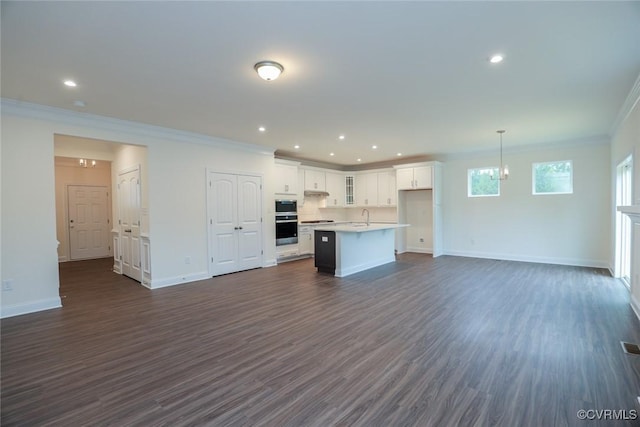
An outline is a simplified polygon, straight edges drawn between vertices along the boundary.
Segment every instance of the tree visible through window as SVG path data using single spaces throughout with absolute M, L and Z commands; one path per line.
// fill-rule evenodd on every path
M 557 162 L 534 163 L 532 170 L 533 194 L 569 194 L 573 193 L 572 165 L 572 161 L 555 161 Z
M 468 169 L 468 197 L 495 196 L 500 196 L 500 185 L 499 187 L 500 180 L 496 179 L 491 179 L 492 171 L 494 176 L 498 176 L 498 168 L 493 168 L 490 167 L 486 168 Z

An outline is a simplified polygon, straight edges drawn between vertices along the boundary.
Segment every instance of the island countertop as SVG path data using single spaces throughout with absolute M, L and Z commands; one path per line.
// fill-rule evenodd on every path
M 394 229 L 411 226 L 408 224 L 386 223 L 371 223 L 367 226 L 366 223 L 348 223 L 344 224 L 328 225 L 317 226 L 313 228 L 318 231 L 328 231 L 352 233 L 361 233 L 380 230 Z

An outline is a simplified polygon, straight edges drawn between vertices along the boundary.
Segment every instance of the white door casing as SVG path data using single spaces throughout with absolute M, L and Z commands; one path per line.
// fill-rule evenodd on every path
M 69 241 L 70 255 L 70 260 L 88 259 L 106 257 L 110 255 L 108 188 L 104 186 L 69 185 L 67 188 L 68 198 Z
M 256 176 L 211 172 L 208 177 L 208 194 L 207 200 L 209 223 L 210 272 L 212 276 L 261 267 L 262 263 L 262 220 L 261 207 L 262 193 L 261 178 Z
M 136 280 L 141 282 L 142 278 L 141 266 L 140 225 L 140 207 L 141 203 L 140 184 L 140 172 L 139 167 L 135 167 L 119 172 L 118 177 L 119 223 L 122 271 L 123 274 Z

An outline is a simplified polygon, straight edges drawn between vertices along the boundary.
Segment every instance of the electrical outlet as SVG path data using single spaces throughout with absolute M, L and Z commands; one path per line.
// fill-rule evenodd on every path
M 191 262 L 191 258 L 190 256 L 186 256 L 185 259 L 185 264 L 190 264 Z
M 419 241 L 420 243 L 424 243 L 424 238 L 420 238 Z
M 13 289 L 13 283 L 14 281 L 10 279 L 8 279 L 2 281 L 2 291 L 12 291 Z

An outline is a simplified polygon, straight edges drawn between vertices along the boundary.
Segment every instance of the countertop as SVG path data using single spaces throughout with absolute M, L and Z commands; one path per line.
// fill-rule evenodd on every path
M 348 224 L 325 225 L 317 226 L 313 228 L 317 231 L 332 231 L 337 232 L 360 233 L 372 231 L 391 229 L 401 228 L 410 226 L 410 224 L 382 223 L 370 223 L 368 226 L 364 223 L 346 223 Z

